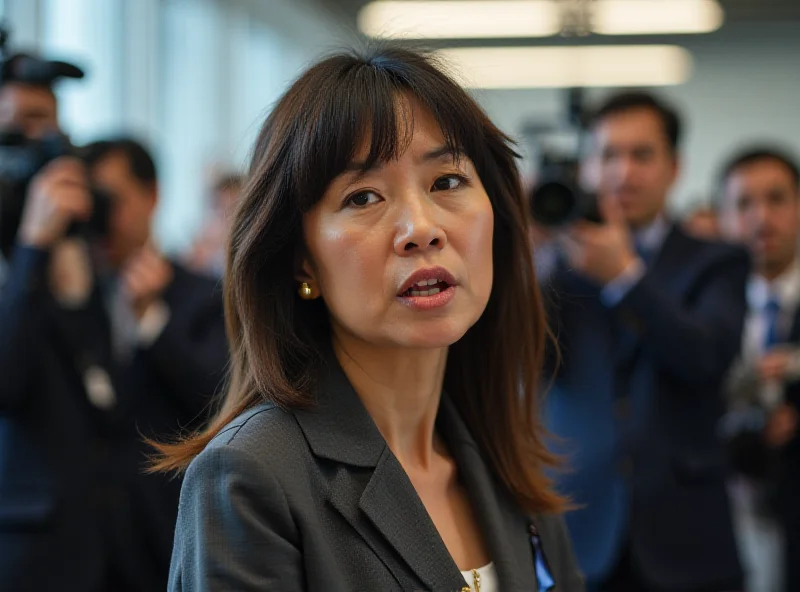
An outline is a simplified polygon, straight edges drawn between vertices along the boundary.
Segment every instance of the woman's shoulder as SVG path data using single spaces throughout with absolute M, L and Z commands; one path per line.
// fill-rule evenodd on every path
M 274 474 L 284 468 L 290 471 L 296 464 L 296 456 L 301 447 L 303 436 L 292 413 L 286 411 L 271 403 L 265 402 L 248 409 L 223 427 L 192 462 L 187 473 L 215 471 L 224 471 L 232 465 L 250 464 L 265 469 Z

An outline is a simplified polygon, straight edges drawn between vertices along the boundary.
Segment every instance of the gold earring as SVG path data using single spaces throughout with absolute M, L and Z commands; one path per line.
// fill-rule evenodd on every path
M 310 286 L 305 282 L 303 282 L 299 290 L 299 294 L 302 299 L 307 300 L 312 299 L 312 291 Z

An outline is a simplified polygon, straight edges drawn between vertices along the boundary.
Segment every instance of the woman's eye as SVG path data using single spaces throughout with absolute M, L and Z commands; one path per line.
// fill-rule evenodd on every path
M 438 178 L 434 183 L 433 190 L 438 191 L 454 190 L 461 186 L 463 178 L 457 175 L 448 175 Z
M 363 207 L 373 203 L 376 203 L 379 199 L 377 195 L 373 192 L 369 191 L 362 191 L 364 192 L 357 193 L 353 195 L 347 199 L 347 205 L 351 205 L 357 207 Z

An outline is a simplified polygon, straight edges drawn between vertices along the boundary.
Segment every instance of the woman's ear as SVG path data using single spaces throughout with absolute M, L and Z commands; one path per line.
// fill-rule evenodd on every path
M 295 279 L 299 282 L 303 283 L 303 282 L 311 284 L 315 282 L 316 277 L 310 262 L 307 257 L 303 256 L 295 266 Z

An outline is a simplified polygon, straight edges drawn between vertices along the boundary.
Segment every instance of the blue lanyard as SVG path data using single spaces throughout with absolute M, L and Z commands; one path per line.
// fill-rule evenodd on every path
M 534 524 L 530 524 L 530 538 L 534 552 L 535 562 L 535 568 L 539 592 L 549 592 L 555 590 L 555 581 L 545 555 L 541 542 L 541 538 L 538 529 Z

